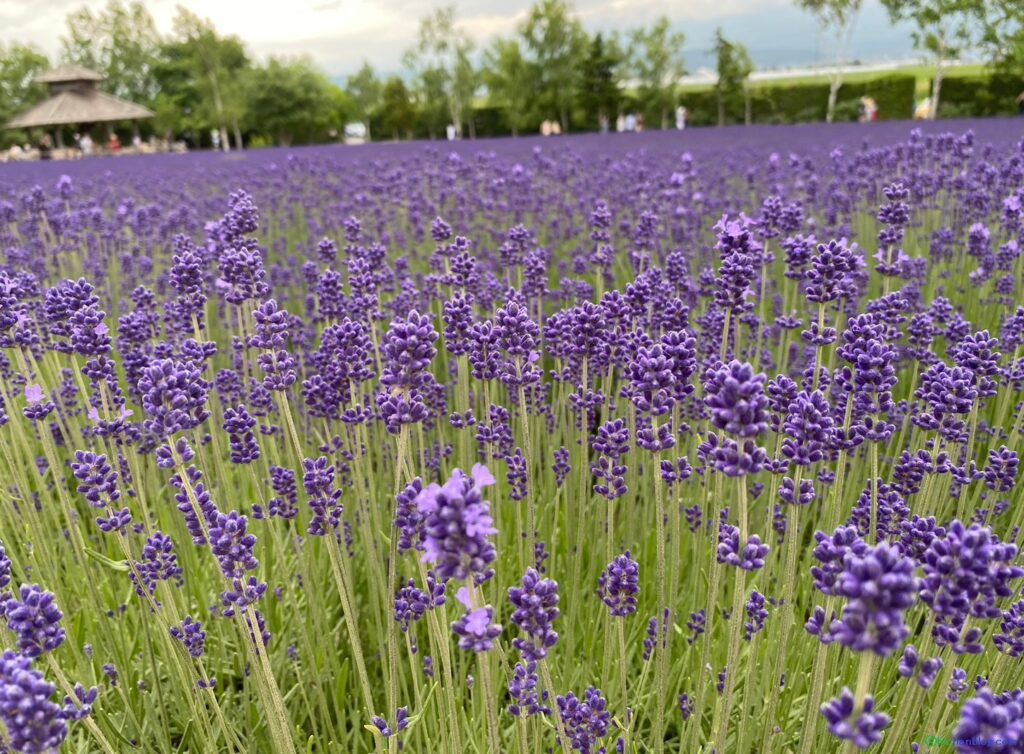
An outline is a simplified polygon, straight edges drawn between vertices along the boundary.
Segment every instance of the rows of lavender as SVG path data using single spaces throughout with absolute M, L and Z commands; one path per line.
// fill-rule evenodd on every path
M 59 750 L 117 752 L 742 752 L 1024 751 L 1024 562 L 1015 543 L 1024 518 L 1017 454 L 1024 426 L 1024 141 L 916 131 L 879 147 L 805 128 L 786 151 L 717 143 L 689 152 L 665 140 L 606 150 L 594 139 L 551 145 L 275 153 L 228 163 L 212 157 L 82 164 L 69 177 L 45 165 L 0 179 L 0 750 L 30 754 Z

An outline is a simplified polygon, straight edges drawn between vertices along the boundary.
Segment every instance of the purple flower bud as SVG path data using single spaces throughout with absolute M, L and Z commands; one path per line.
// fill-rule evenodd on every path
M 632 557 L 628 550 L 611 562 L 601 574 L 598 583 L 598 593 L 602 600 L 609 608 L 610 615 L 618 617 L 626 617 L 636 612 L 637 606 L 636 595 L 640 593 L 639 580 L 639 565 Z
M 60 623 L 64 615 L 56 605 L 53 593 L 41 589 L 38 585 L 28 585 L 22 584 L 19 592 L 20 598 L 12 596 L 0 605 L 6 617 L 7 627 L 18 636 L 18 648 L 23 655 L 30 658 L 38 657 L 59 647 L 65 640 L 65 632 Z
M 538 661 L 545 658 L 549 649 L 558 642 L 558 634 L 553 629 L 554 620 L 559 616 L 557 584 L 554 580 L 542 578 L 534 568 L 528 568 L 522 580 L 522 587 L 512 587 L 508 589 L 509 600 L 515 608 L 510 620 L 527 635 L 527 639 L 517 638 L 513 640 L 513 646 L 520 651 L 525 661 Z
M 870 696 L 866 697 L 861 708 L 857 710 L 852 692 L 845 686 L 840 696 L 822 705 L 821 713 L 826 719 L 830 733 L 839 739 L 852 741 L 858 748 L 865 749 L 881 740 L 882 731 L 890 725 L 891 719 L 887 714 L 874 712 L 874 699 Z

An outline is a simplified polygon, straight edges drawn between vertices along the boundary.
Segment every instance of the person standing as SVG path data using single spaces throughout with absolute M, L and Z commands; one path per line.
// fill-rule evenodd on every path
M 38 145 L 39 159 L 42 160 L 50 160 L 52 157 L 52 141 L 50 136 L 48 133 L 44 133 L 40 140 Z
M 687 110 L 684 106 L 680 105 L 676 109 L 675 117 L 676 123 L 676 129 L 680 131 L 684 130 L 686 125 Z

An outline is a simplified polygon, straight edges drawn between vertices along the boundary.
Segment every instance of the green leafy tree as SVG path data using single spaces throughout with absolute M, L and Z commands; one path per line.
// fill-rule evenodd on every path
M 727 41 L 720 28 L 716 30 L 714 41 L 718 77 L 715 88 L 718 111 L 718 126 L 726 125 L 726 108 L 742 99 L 744 101 L 745 119 L 749 123 L 750 117 L 748 79 L 754 67 L 745 46 L 741 44 Z
M 913 38 L 917 47 L 930 53 L 934 60 L 935 70 L 932 83 L 930 117 L 935 118 L 938 114 L 946 60 L 980 41 L 980 33 L 985 15 L 984 0 L 881 0 L 893 21 L 912 21 L 916 26 Z
M 467 35 L 456 26 L 455 6 L 446 6 L 437 9 L 421 19 L 416 43 L 404 56 L 405 63 L 414 72 L 421 89 L 421 96 L 431 102 L 439 93 L 447 107 L 448 121 L 454 125 L 457 134 L 461 135 L 464 121 L 476 87 L 476 75 L 470 60 L 473 44 Z
M 468 125 L 471 137 L 475 136 L 475 128 L 472 114 L 473 110 L 473 101 L 482 80 L 480 72 L 474 65 L 471 56 L 473 48 L 471 45 L 463 45 L 457 49 L 452 87 L 455 97 L 461 104 L 461 117 Z
M 371 138 L 370 123 L 374 110 L 380 103 L 382 92 L 382 84 L 369 62 L 364 61 L 357 73 L 347 78 L 346 87 L 350 97 L 354 115 L 365 126 L 367 139 Z
M 516 38 L 497 38 L 485 52 L 482 73 L 482 78 L 491 101 L 503 109 L 507 123 L 513 135 L 517 136 L 523 124 L 533 91 L 533 73 L 523 54 L 522 47 Z
M 400 77 L 393 76 L 384 84 L 380 106 L 380 121 L 385 132 L 390 133 L 393 139 L 397 140 L 403 137 L 407 138 L 411 136 L 413 124 L 416 115 L 410 93 L 405 83 Z
M 417 81 L 415 90 L 408 93 L 413 103 L 415 113 L 414 118 L 421 129 L 426 131 L 429 138 L 433 139 L 446 132 L 447 125 L 451 122 L 449 109 L 447 104 L 446 93 L 447 80 L 444 72 L 437 68 L 428 68 L 421 72 Z
M 159 88 L 151 106 L 155 112 L 154 125 L 158 132 L 173 137 L 179 134 L 192 134 L 207 130 L 213 126 L 214 121 L 208 119 L 203 105 L 203 98 L 195 78 L 192 52 L 187 44 L 172 39 L 162 43 L 154 70 Z
M 986 4 L 983 22 L 983 33 L 982 40 L 996 71 L 1001 74 L 1024 81 L 1024 5 L 1018 0 L 991 0 Z
M 830 38 L 832 48 L 835 54 L 833 66 L 829 74 L 829 94 L 826 115 L 827 122 L 831 123 L 834 118 L 839 89 L 841 88 L 854 28 L 862 5 L 862 0 L 796 0 L 798 6 L 803 10 L 813 15 L 823 35 Z
M 337 88 L 307 57 L 288 61 L 272 57 L 265 66 L 254 68 L 249 75 L 246 122 L 251 131 L 271 137 L 280 145 L 289 146 L 295 143 L 313 143 L 325 140 L 342 125 L 345 114 Z
M 146 104 L 151 103 L 159 88 L 154 73 L 160 42 L 153 19 L 142 3 L 136 0 L 126 5 L 120 0 L 110 0 L 104 9 L 96 13 L 84 6 L 68 15 L 66 19 L 67 33 L 61 40 L 62 44 L 61 58 L 64 62 L 77 64 L 99 71 L 107 77 L 103 88 L 118 96 Z
M 669 115 L 674 108 L 678 83 L 685 70 L 682 52 L 685 36 L 679 32 L 673 32 L 668 18 L 662 15 L 649 29 L 640 28 L 631 32 L 629 54 L 631 72 L 639 83 L 641 101 L 660 115 L 661 129 L 668 128 Z
M 527 18 L 520 28 L 520 32 L 530 56 L 530 63 L 533 71 L 536 91 L 536 100 L 544 115 L 558 113 L 563 132 L 568 132 L 570 125 L 570 105 L 578 88 L 579 72 L 578 61 L 583 57 L 586 44 L 586 35 L 579 20 L 572 12 L 571 6 L 564 0 L 540 0 L 531 9 Z
M 49 68 L 49 62 L 46 56 L 33 47 L 16 43 L 7 45 L 0 43 L 0 127 L 18 114 L 45 98 L 46 94 L 45 87 L 34 81 L 35 76 Z M 26 137 L 23 131 L 0 131 L 3 146 L 23 142 Z
M 212 23 L 179 6 L 173 24 L 175 41 L 178 45 L 175 58 L 192 79 L 182 83 L 193 88 L 198 98 L 196 105 L 201 119 L 213 125 L 221 133 L 221 142 L 225 150 L 229 149 L 228 131 L 229 127 L 234 135 L 236 148 L 242 148 L 240 124 L 245 116 L 247 82 L 251 66 L 243 44 L 236 36 L 220 37 Z M 164 68 L 158 68 L 159 73 L 165 73 Z
M 620 69 L 625 57 L 614 36 L 607 42 L 599 32 L 589 42 L 587 52 L 581 63 L 579 100 L 591 123 L 606 123 L 615 112 L 621 100 L 619 81 Z

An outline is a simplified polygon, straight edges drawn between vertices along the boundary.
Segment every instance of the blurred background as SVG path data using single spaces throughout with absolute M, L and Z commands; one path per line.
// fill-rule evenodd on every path
M 49 2 L 6 0 L 0 10 L 0 144 L 5 160 L 210 149 L 231 150 L 263 146 L 404 139 L 455 139 L 589 131 L 615 133 L 741 124 L 1015 115 L 1024 111 L 1024 4 L 1018 0 L 611 0 L 513 2 L 478 0 L 442 6 L 387 0 L 302 0 L 286 3 L 221 1 L 197 11 L 171 2 Z

